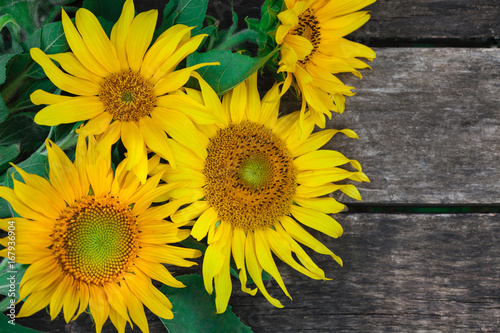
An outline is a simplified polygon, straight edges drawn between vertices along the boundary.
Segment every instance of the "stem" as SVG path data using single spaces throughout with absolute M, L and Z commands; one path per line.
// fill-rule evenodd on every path
M 258 33 L 254 31 L 249 29 L 245 29 L 233 35 L 228 38 L 215 48 L 215 50 L 221 51 L 225 50 L 229 50 L 238 45 L 246 41 L 248 41 L 257 38 Z
M 41 152 L 45 147 L 45 139 L 44 141 L 35 153 L 36 154 L 40 154 Z M 53 131 L 55 127 L 56 126 L 51 126 L 48 134 L 46 139 L 50 139 L 52 135 Z
M 30 64 L 30 65 L 10 82 L 6 84 L 4 88 L 3 87 L 1 96 L 5 104 L 7 104 L 19 91 L 27 76 L 26 73 L 28 73 L 31 69 L 33 65 L 33 63 Z

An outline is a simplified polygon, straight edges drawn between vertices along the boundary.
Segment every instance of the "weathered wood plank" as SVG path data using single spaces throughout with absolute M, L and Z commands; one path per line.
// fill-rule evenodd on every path
M 378 1 L 364 9 L 371 12 L 372 19 L 361 28 L 352 34 L 348 38 L 367 44 L 394 43 L 402 42 L 427 43 L 431 42 L 452 44 L 457 43 L 484 43 L 500 39 L 500 3 L 496 0 L 417 0 L 413 1 L 399 0 L 376 0 Z M 244 17 L 260 18 L 260 5 L 265 1 L 254 0 L 250 1 L 244 0 L 210 0 L 208 13 L 222 21 L 222 26 L 228 26 L 232 23 L 231 2 L 240 19 L 240 27 L 245 28 Z M 136 1 L 137 10 L 142 11 L 156 8 L 162 11 L 166 1 L 152 0 Z
M 316 281 L 303 276 L 284 264 L 277 263 L 294 302 L 286 298 L 275 281 L 268 282 L 268 291 L 285 305 L 284 309 L 273 308 L 260 293 L 255 298 L 239 291 L 238 281 L 234 281 L 234 290 L 230 301 L 233 311 L 256 332 L 416 332 L 444 331 L 449 332 L 480 331 L 491 332 L 500 329 L 500 250 L 498 246 L 500 231 L 500 214 L 426 215 L 340 214 L 336 216 L 346 231 L 340 239 L 332 239 L 317 232 L 312 232 L 318 239 L 343 258 L 345 267 L 341 268 L 329 257 L 313 253 L 312 257 L 332 281 Z M 66 325 L 60 315 L 53 323 L 44 310 L 32 317 L 17 320 L 19 324 L 52 332 L 92 332 L 92 323 L 88 315 L 83 315 L 76 321 Z M 167 332 L 160 321 L 148 312 L 148 318 L 151 332 Z M 114 332 L 114 328 L 108 321 L 102 332 Z M 138 332 L 137 328 L 126 332 Z
M 385 40 L 392 44 L 403 41 L 418 43 L 423 41 L 429 43 L 446 43 L 451 46 L 455 43 L 477 43 L 500 39 L 500 3 L 496 0 L 478 0 L 474 1 L 464 0 L 416 0 L 412 1 L 400 0 L 379 0 L 366 8 L 371 11 L 372 19 L 357 31 L 353 33 L 350 37 L 365 44 L 379 43 Z
M 285 306 L 284 310 L 275 308 L 260 295 L 253 297 L 238 292 L 230 301 L 236 314 L 256 332 L 427 332 L 435 331 L 454 332 L 498 331 L 500 324 L 500 250 L 498 246 L 500 231 L 500 215 L 409 215 L 353 214 L 339 216 L 339 220 L 344 226 L 346 234 L 337 240 L 314 234 L 344 260 L 344 267 L 340 268 L 327 256 L 313 256 L 316 261 L 333 281 L 313 281 L 284 266 L 280 266 L 286 285 L 295 301 L 289 301 L 274 281 L 268 283 L 271 295 L 280 299 Z
M 363 70 L 364 79 L 360 80 L 350 75 L 341 75 L 345 83 L 356 87 L 357 94 L 347 98 L 346 111 L 341 115 L 336 115 L 326 125 L 333 128 L 350 128 L 356 131 L 361 140 L 349 139 L 341 135 L 334 137 L 326 147 L 339 150 L 347 156 L 359 160 L 372 182 L 358 185 L 365 203 L 466 204 L 476 203 L 487 204 L 498 203 L 500 190 L 500 139 L 500 49 L 377 48 L 377 58 L 372 65 L 373 70 Z M 299 105 L 294 97 L 290 96 L 282 105 L 284 110 L 291 111 Z

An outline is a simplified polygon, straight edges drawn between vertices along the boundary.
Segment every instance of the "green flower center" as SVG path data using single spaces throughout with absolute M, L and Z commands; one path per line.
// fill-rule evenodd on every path
M 206 180 L 205 189 L 205 197 L 207 201 L 217 212 L 221 220 L 230 222 L 233 227 L 239 227 L 246 231 L 250 231 L 266 228 L 278 222 L 281 217 L 289 214 L 296 187 L 295 170 L 292 157 L 284 141 L 265 126 L 250 122 L 245 122 L 238 124 L 232 124 L 225 128 L 219 130 L 216 135 L 211 138 L 207 149 L 208 153 L 203 172 Z
M 260 154 L 248 157 L 241 165 L 239 172 L 242 182 L 250 188 L 257 189 L 261 188 L 266 185 L 272 176 L 272 167 L 269 162 L 265 157 Z
M 53 250 L 63 271 L 73 276 L 75 279 L 89 283 L 98 284 L 115 280 L 128 270 L 134 258 L 138 246 L 136 222 L 129 207 L 122 204 L 116 199 L 111 197 L 97 198 L 90 196 L 67 208 L 63 213 L 56 226 L 55 239 Z

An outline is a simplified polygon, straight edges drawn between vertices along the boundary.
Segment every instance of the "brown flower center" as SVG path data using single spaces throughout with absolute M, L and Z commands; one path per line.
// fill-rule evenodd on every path
M 297 35 L 301 36 L 309 40 L 313 44 L 313 49 L 310 54 L 306 56 L 304 60 L 300 61 L 303 65 L 309 62 L 311 58 L 317 50 L 320 44 L 321 40 L 321 34 L 320 25 L 318 20 L 313 10 L 309 8 L 301 14 L 298 18 L 299 22 L 290 32 L 290 34 Z
M 220 130 L 210 141 L 208 148 L 208 154 L 203 172 L 206 178 L 205 194 L 207 202 L 218 211 L 220 219 L 231 223 L 232 227 L 239 227 L 247 231 L 269 227 L 278 221 L 280 217 L 289 214 L 296 187 L 296 177 L 291 155 L 284 141 L 265 126 L 250 122 L 244 122 L 240 124 L 232 124 L 226 128 Z
M 77 280 L 88 283 L 99 285 L 109 281 L 115 281 L 122 275 L 129 270 L 138 249 L 138 235 L 136 221 L 131 212 L 130 207 L 122 204 L 116 199 L 112 197 L 97 198 L 93 196 L 89 196 L 74 205 L 67 207 L 58 220 L 56 224 L 52 249 L 62 270 Z
M 114 120 L 125 121 L 137 121 L 141 118 L 150 114 L 156 102 L 156 98 L 151 83 L 139 74 L 130 70 L 118 73 L 114 73 L 108 76 L 103 82 L 99 96 L 104 105 L 106 110 L 112 114 Z

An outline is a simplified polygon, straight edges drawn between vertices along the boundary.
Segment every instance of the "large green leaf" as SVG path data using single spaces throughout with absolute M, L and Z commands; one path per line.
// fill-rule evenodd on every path
M 15 143 L 21 143 L 23 151 L 36 151 L 43 142 L 46 137 L 48 132 L 46 127 L 42 127 L 36 124 L 29 116 L 23 115 L 18 115 L 11 117 L 0 126 L 0 145 L 9 145 Z
M 4 171 L 8 167 L 9 163 L 10 162 L 14 161 L 17 156 L 19 155 L 20 151 L 20 145 L 16 143 L 4 146 L 0 146 L 0 173 Z
M 84 0 L 82 7 L 88 9 L 98 17 L 101 16 L 107 20 L 112 22 L 116 22 L 121 14 L 123 5 L 125 2 L 125 0 Z
M 22 52 L 22 47 L 14 41 L 12 41 L 12 47 L 0 55 L 0 86 L 5 82 L 7 77 L 6 74 L 6 68 L 8 63 L 13 57 Z M 0 123 L 8 116 L 9 110 L 5 104 L 3 99 L 0 95 Z
M 166 7 L 165 6 L 163 21 L 157 33 L 158 34 L 166 30 L 174 24 L 182 24 L 193 27 L 192 34 L 195 35 L 202 29 L 205 18 L 208 5 L 208 0 L 170 0 Z
M 15 322 L 15 319 L 13 320 L 5 315 L 0 313 L 0 332 L 17 333 L 41 333 L 41 331 L 39 331 L 24 327 L 21 326 Z
M 196 64 L 208 62 L 220 62 L 220 66 L 206 66 L 197 70 L 201 76 L 205 79 L 218 94 L 222 94 L 233 88 L 248 78 L 253 73 L 265 64 L 268 59 L 272 56 L 272 53 L 265 57 L 259 58 L 249 56 L 237 53 L 233 53 L 229 50 L 224 51 L 213 50 L 205 53 L 194 53 L 189 56 L 187 62 L 187 66 L 192 66 Z
M 215 295 L 209 295 L 205 290 L 202 278 L 199 274 L 191 274 L 178 277 L 176 278 L 187 286 L 184 288 L 173 288 L 165 285 L 159 290 L 169 298 L 173 305 L 174 318 L 170 320 L 160 318 L 170 333 L 179 333 L 202 332 L 206 333 L 217 332 L 252 332 L 251 328 L 244 325 L 240 320 L 231 310 L 230 305 L 223 314 L 216 314 L 215 299 Z

